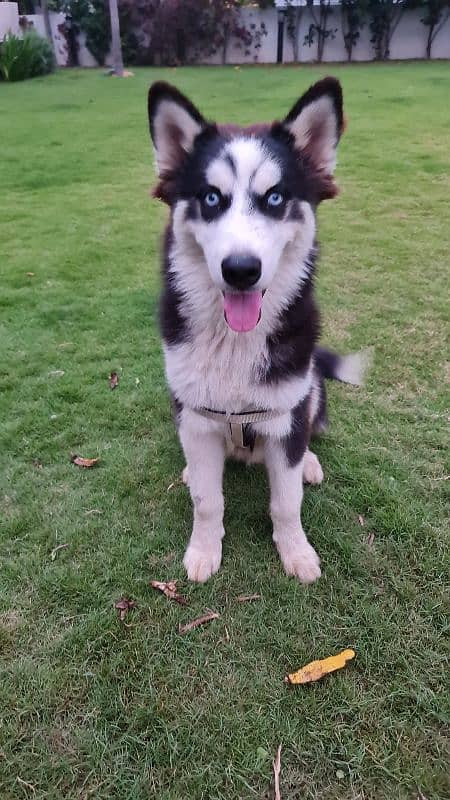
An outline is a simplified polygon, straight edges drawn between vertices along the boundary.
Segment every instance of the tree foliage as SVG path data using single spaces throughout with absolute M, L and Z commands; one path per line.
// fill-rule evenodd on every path
M 244 24 L 240 12 L 242 6 L 251 5 L 266 9 L 274 6 L 274 0 L 198 0 L 118 0 L 124 61 L 131 64 L 163 64 L 174 65 L 190 63 L 218 54 L 225 64 L 230 45 L 237 46 L 247 58 L 251 55 L 256 59 L 267 31 L 264 22 L 259 22 L 256 15 L 253 22 Z M 450 0 L 341 0 L 340 8 L 342 33 L 348 60 L 352 59 L 354 49 L 360 38 L 362 29 L 367 22 L 370 32 L 370 39 L 376 59 L 389 59 L 392 38 L 405 10 L 419 10 L 426 33 L 425 54 L 431 59 L 433 42 L 450 18 Z M 103 65 L 110 48 L 111 36 L 108 0 L 48 0 L 48 10 L 64 11 L 66 19 L 60 30 L 66 37 L 69 54 L 69 66 L 78 63 L 78 33 L 84 31 L 87 47 L 99 63 Z M 311 47 L 317 44 L 317 60 L 322 62 L 326 41 L 334 39 L 338 29 L 331 26 L 333 11 L 330 0 L 320 0 L 316 6 L 312 0 L 305 0 L 312 20 L 302 43 Z M 292 0 L 286 0 L 285 13 L 286 33 L 291 43 L 294 62 L 299 60 L 302 23 L 305 19 L 305 6 L 298 5 Z M 19 0 L 20 13 L 32 13 L 36 10 L 34 0 Z
M 313 0 L 307 0 L 307 4 L 314 22 L 310 24 L 308 32 L 305 36 L 304 43 L 311 47 L 317 40 L 317 61 L 322 62 L 325 44 L 328 39 L 334 39 L 338 29 L 328 28 L 329 18 L 332 13 L 331 4 L 330 0 L 319 0 L 319 5 L 314 5 Z
M 370 40 L 372 44 L 375 54 L 376 60 L 387 60 L 390 56 L 390 46 L 393 35 L 399 23 L 407 4 L 407 0 L 368 0 L 369 27 L 372 35 Z
M 99 64 L 103 65 L 110 48 L 111 37 L 110 20 L 108 6 L 108 0 L 62 0 L 59 4 L 59 10 L 65 13 L 66 23 L 62 32 L 66 37 L 69 53 L 69 61 L 76 64 L 78 48 L 74 41 L 80 31 L 84 31 L 87 47 Z
M 367 10 L 367 0 L 341 0 L 341 22 L 343 38 L 348 60 L 352 60 L 353 49 L 356 45 L 360 37 L 360 32 L 365 23 L 365 18 Z
M 447 21 L 450 16 L 450 0 L 421 0 L 420 5 L 423 12 L 423 16 L 420 21 L 428 28 L 426 44 L 426 58 L 431 59 L 432 45 L 436 37 Z
M 287 0 L 287 4 L 285 12 L 286 26 L 287 35 L 292 45 L 294 63 L 299 61 L 299 37 L 302 18 L 303 6 L 294 4 L 291 0 Z
M 260 48 L 262 37 L 267 33 L 264 23 L 253 23 L 248 26 L 243 25 L 239 12 L 240 2 L 227 0 L 120 0 L 121 23 L 124 36 L 124 47 L 125 57 L 130 63 L 145 64 L 162 64 L 175 65 L 193 62 L 201 58 L 220 53 L 224 63 L 229 45 L 234 42 L 244 51 L 245 55 L 256 54 Z

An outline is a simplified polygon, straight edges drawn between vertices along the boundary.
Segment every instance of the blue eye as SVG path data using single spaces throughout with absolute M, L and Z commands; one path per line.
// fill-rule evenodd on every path
M 284 202 L 284 198 L 282 194 L 278 192 L 271 192 L 267 197 L 267 205 L 271 207 L 278 207 Z
M 205 204 L 210 208 L 214 208 L 218 206 L 220 202 L 220 198 L 219 193 L 214 191 L 210 191 L 205 195 L 204 200 Z

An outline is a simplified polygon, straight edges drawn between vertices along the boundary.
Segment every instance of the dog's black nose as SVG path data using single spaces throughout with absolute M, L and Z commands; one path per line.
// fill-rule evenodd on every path
M 226 257 L 222 262 L 222 275 L 227 284 L 234 288 L 242 290 L 247 289 L 254 285 L 259 279 L 261 275 L 261 263 L 260 259 L 252 255 L 246 254 L 237 254 Z

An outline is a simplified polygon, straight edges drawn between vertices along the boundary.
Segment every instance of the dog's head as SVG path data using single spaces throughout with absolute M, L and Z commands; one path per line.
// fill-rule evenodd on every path
M 206 267 L 211 281 L 223 294 L 225 320 L 233 330 L 243 332 L 253 329 L 259 321 L 263 296 L 281 270 L 285 254 L 300 244 L 303 254 L 313 247 L 315 228 L 314 213 L 319 201 L 334 196 L 337 191 L 333 178 L 336 148 L 343 129 L 342 92 L 339 82 L 333 78 L 325 78 L 314 85 L 297 101 L 283 121 L 243 128 L 217 125 L 206 121 L 192 103 L 174 87 L 162 82 L 156 83 L 150 88 L 148 102 L 150 130 L 155 150 L 159 182 L 154 194 L 172 207 L 175 227 L 179 228 Z

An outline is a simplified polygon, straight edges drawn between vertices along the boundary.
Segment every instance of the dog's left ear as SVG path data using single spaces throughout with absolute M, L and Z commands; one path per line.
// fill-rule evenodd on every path
M 164 82 L 156 82 L 150 88 L 148 96 L 148 110 L 150 133 L 155 149 L 157 170 L 159 175 L 163 176 L 176 170 L 187 153 L 192 149 L 196 136 L 208 125 L 201 114 L 187 98 L 173 86 Z
M 294 144 L 296 148 L 305 152 L 311 159 L 317 168 L 326 175 L 332 175 L 336 161 L 336 148 L 344 127 L 342 90 L 339 81 L 332 77 L 328 77 L 313 85 L 308 90 L 295 104 L 281 125 L 294 137 Z

